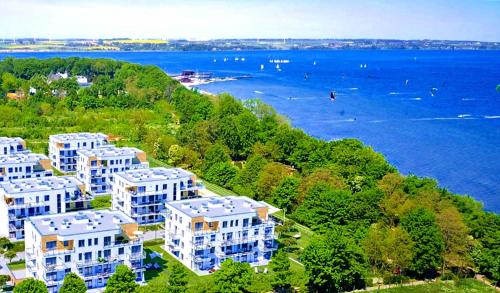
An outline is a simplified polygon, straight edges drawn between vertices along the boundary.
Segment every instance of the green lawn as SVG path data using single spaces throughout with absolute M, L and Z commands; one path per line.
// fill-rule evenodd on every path
M 101 196 L 98 196 L 91 200 L 91 207 L 94 209 L 104 209 L 111 208 L 111 195 L 105 195 Z
M 383 293 L 438 293 L 442 292 L 455 293 L 478 293 L 482 292 L 489 293 L 489 292 L 493 293 L 498 291 L 478 281 L 471 279 L 466 279 L 455 282 L 451 281 L 445 281 L 415 286 L 410 286 L 387 289 L 377 291 Z
M 12 262 L 7 264 L 8 268 L 12 271 L 14 270 L 18 270 L 25 269 L 25 261 L 23 260 L 19 261 Z
M 314 232 L 309 228 L 298 223 L 295 223 L 293 226 L 294 231 L 283 235 L 280 235 L 280 239 L 277 241 L 281 243 L 284 238 L 288 237 L 292 237 L 296 234 L 300 233 L 300 238 L 297 239 L 297 244 L 292 251 L 289 252 L 289 256 L 298 261 L 299 259 L 300 252 L 308 246 L 312 240 L 314 236 Z M 281 220 L 285 219 L 284 218 L 283 211 L 279 211 L 271 215 Z

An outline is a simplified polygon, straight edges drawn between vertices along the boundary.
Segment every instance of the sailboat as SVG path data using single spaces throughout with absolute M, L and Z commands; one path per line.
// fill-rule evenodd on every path
M 313 63 L 314 66 L 317 64 L 315 60 Z
M 264 65 L 262 63 L 260 66 L 260 70 L 264 70 Z

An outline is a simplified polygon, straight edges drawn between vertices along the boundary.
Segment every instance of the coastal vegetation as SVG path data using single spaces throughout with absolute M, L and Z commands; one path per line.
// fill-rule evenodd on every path
M 219 185 L 235 193 L 266 201 L 282 209 L 286 215 L 279 240 L 282 247 L 271 276 L 257 278 L 247 266 L 228 262 L 223 268 L 206 279 L 203 291 L 223 292 L 242 289 L 254 292 L 274 290 L 283 292 L 302 283 L 312 292 L 337 292 L 371 286 L 375 277 L 386 283 L 403 283 L 411 279 L 445 279 L 458 280 L 480 273 L 497 284 L 500 279 L 500 215 L 484 211 L 482 205 L 471 197 L 456 195 L 440 187 L 435 180 L 413 176 L 403 176 L 378 153 L 353 138 L 327 142 L 310 136 L 292 126 L 271 107 L 258 100 L 239 101 L 227 94 L 215 96 L 202 94 L 186 89 L 155 66 L 144 66 L 106 59 L 57 58 L 44 60 L 7 58 L 0 62 L 0 136 L 23 136 L 34 151 L 46 152 L 48 135 L 62 132 L 97 131 L 109 134 L 116 144 L 141 147 L 159 164 L 179 166 L 191 170 L 205 180 Z M 75 78 L 51 80 L 46 77 L 55 72 L 68 72 L 70 76 L 84 75 L 92 82 L 90 86 L 80 87 Z M 170 285 L 173 291 L 190 285 L 194 278 L 189 274 L 187 284 L 180 268 L 171 267 L 175 274 Z M 169 282 L 154 281 L 138 291 L 156 292 Z M 295 261 L 287 265 L 283 252 Z M 290 280 L 285 273 L 287 267 L 291 268 Z

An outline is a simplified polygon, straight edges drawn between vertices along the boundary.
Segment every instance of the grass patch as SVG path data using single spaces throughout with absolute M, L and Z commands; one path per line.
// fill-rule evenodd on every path
M 102 195 L 104 196 L 99 196 L 94 198 L 90 203 L 92 208 L 95 209 L 106 209 L 111 208 L 111 195 Z
M 15 261 L 7 264 L 8 267 L 11 271 L 25 269 L 26 267 L 25 260 L 21 260 L 19 261 Z
M 163 225 L 164 224 L 153 224 L 151 225 L 139 226 L 139 231 L 147 232 L 150 231 L 159 231 L 164 230 Z
M 16 252 L 24 252 L 25 250 L 25 242 L 23 241 L 14 241 L 16 242 L 12 242 L 13 247 L 11 249 Z
M 499 292 L 494 289 L 476 280 L 470 279 L 463 279 L 455 282 L 453 281 L 440 281 L 421 285 L 413 286 L 398 287 L 389 289 L 381 290 L 377 292 L 390 293 L 437 293 L 441 292 L 460 293 L 466 293 L 483 292 L 488 293 Z

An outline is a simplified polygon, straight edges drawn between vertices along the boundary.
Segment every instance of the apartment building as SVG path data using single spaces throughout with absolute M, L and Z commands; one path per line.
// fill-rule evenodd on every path
M 0 155 L 8 155 L 16 153 L 28 151 L 27 150 L 25 141 L 21 138 L 17 137 L 10 138 L 12 137 L 0 137 Z
M 64 213 L 65 212 L 90 208 L 90 202 L 91 198 L 85 194 L 83 184 L 73 176 L 63 176 L 59 177 L 53 176 L 51 177 L 23 179 L 0 183 L 0 236 L 8 237 L 13 240 L 19 240 L 24 239 L 25 234 L 24 225 L 25 219 L 32 216 Z
M 77 151 L 83 149 L 91 149 L 100 147 L 108 144 L 108 136 L 101 133 L 70 133 L 66 134 L 49 135 L 49 156 L 53 167 L 64 173 L 71 172 L 75 172 L 77 169 Z
M 166 250 L 193 271 L 199 274 L 205 274 L 213 269 L 217 269 L 226 259 L 230 258 L 238 262 L 246 262 L 253 266 L 258 265 L 267 265 L 276 247 L 274 232 L 274 222 L 269 219 L 268 207 L 264 204 L 243 196 L 230 196 L 226 197 L 207 197 L 166 203 L 165 237 L 165 246 Z
M 104 147 L 77 151 L 77 177 L 84 182 L 87 191 L 94 195 L 110 194 L 111 190 L 110 178 L 114 173 L 141 168 L 148 168 L 149 164 L 147 160 L 146 153 L 136 148 L 126 147 L 116 147 L 112 145 Z
M 84 281 L 88 289 L 105 287 L 108 279 L 115 272 L 117 265 L 124 264 L 131 268 L 137 275 L 136 282 L 144 282 L 144 275 L 143 262 L 144 258 L 142 232 L 138 231 L 138 226 L 132 219 L 121 212 L 108 210 L 96 211 L 89 210 L 55 215 L 50 217 L 44 216 L 30 217 L 26 224 L 26 238 L 25 242 L 26 262 L 26 275 L 45 282 L 50 292 L 57 292 L 62 284 L 65 275 L 71 272 L 78 274 Z
M 138 169 L 115 173 L 112 178 L 112 205 L 113 209 L 120 210 L 131 217 L 141 225 L 157 223 L 165 221 L 162 213 L 164 213 L 165 202 L 193 198 L 198 196 L 198 190 L 204 187 L 200 184 L 196 184 L 196 176 L 191 172 L 178 168 L 173 168 L 169 169 L 161 168 Z
M 27 153 L 13 153 L 15 154 L 3 155 L 0 156 L 0 182 L 18 179 L 43 177 L 52 176 L 53 173 L 51 168 L 50 161 L 47 156 L 41 154 Z

